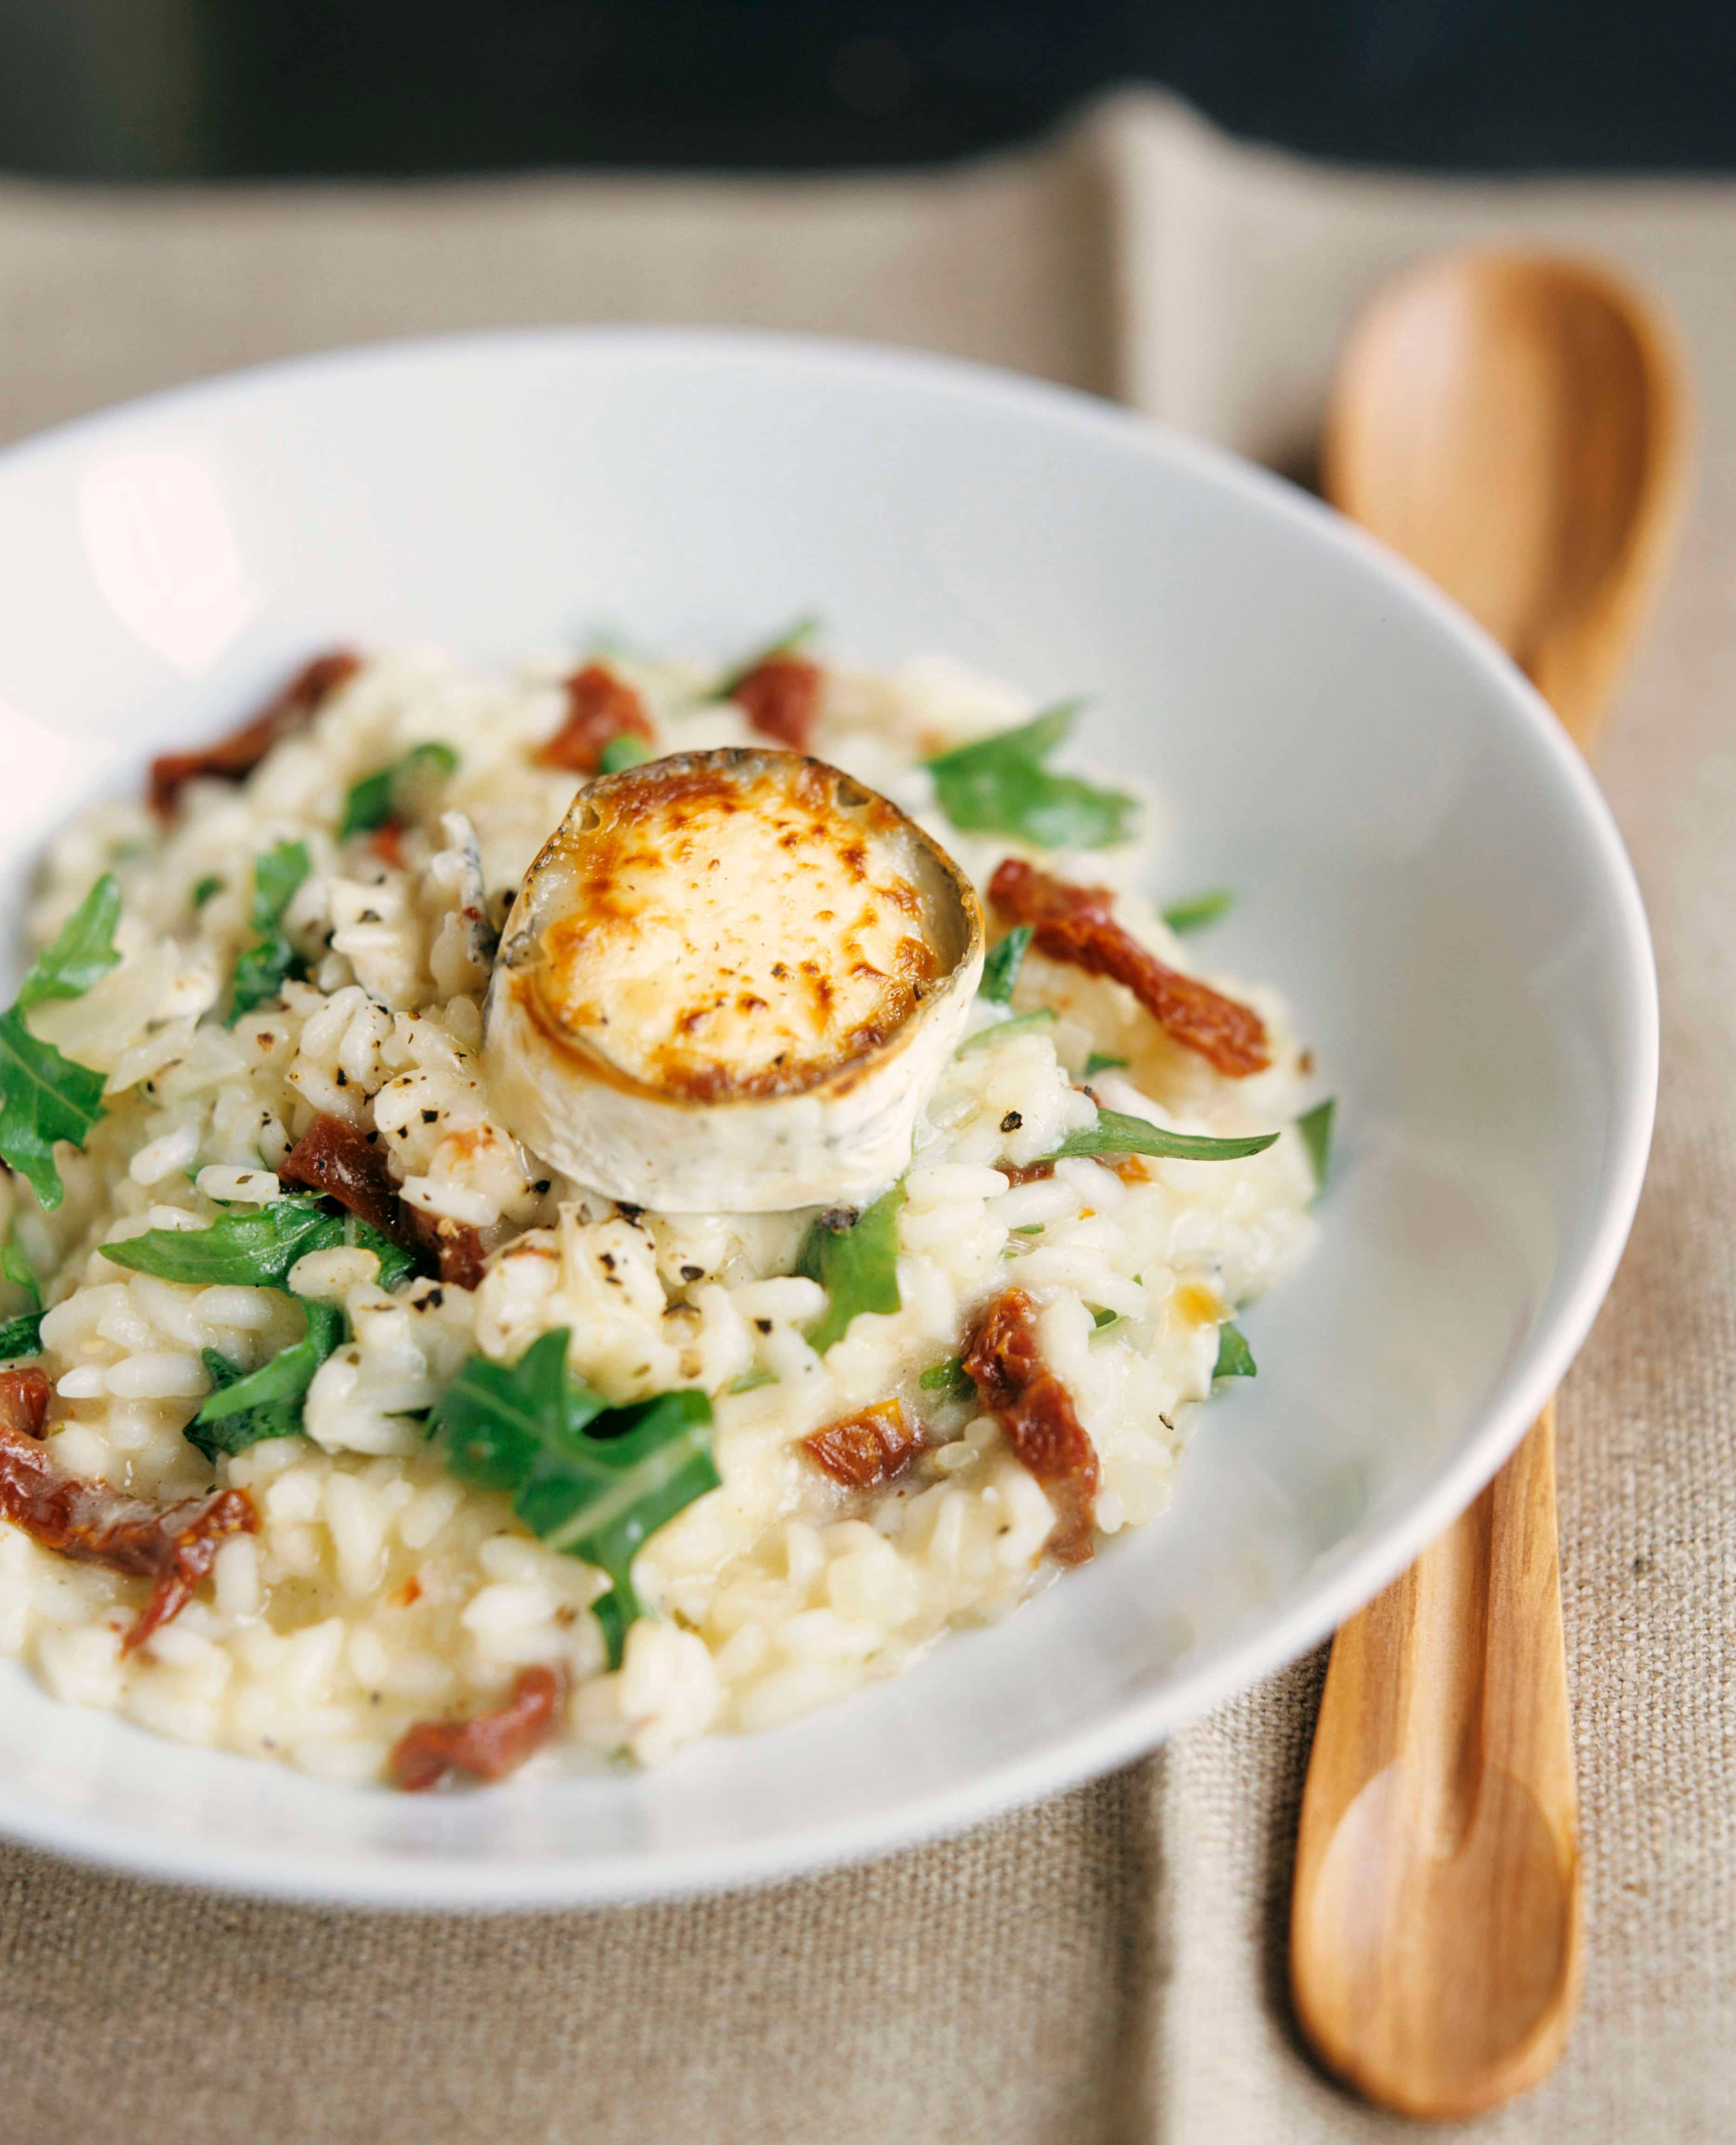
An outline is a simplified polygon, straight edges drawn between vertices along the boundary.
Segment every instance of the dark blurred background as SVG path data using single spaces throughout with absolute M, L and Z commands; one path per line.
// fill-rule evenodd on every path
M 940 161 L 1023 140 L 1108 85 L 1141 80 L 1169 85 L 1236 133 L 1348 161 L 1501 171 L 1613 168 L 1718 169 L 1736 165 L 1736 0 L 0 0 L 0 170 L 102 178 L 423 173 L 545 166 L 759 169 L 838 168 Z

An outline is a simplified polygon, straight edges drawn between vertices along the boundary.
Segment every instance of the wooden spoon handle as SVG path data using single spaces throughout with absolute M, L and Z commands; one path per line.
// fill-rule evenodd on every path
M 1340 1630 L 1334 1645 L 1305 1794 L 1298 1843 L 1292 1955 L 1308 1954 L 1311 1971 L 1293 1977 L 1301 2023 L 1324 2060 L 1362 2093 L 1409 2113 L 1435 2117 L 1470 2115 L 1536 2083 L 1556 2060 L 1571 2019 L 1579 1950 L 1575 1806 L 1559 1582 L 1552 1401 L 1489 1487 L 1401 1578 Z M 1343 1962 L 1341 1973 L 1322 1974 L 1325 1959 Z

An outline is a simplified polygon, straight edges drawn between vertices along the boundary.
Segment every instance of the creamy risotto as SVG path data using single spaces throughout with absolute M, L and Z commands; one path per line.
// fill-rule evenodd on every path
M 66 1702 L 114 1709 L 164 1734 L 407 1789 L 564 1764 L 660 1760 L 696 1736 L 767 1728 L 908 1666 L 948 1631 L 994 1618 L 1164 1505 L 1196 1406 L 1254 1363 L 1231 1315 L 1305 1256 L 1330 1117 L 1278 995 L 1206 969 L 1216 895 L 1155 911 L 1140 891 L 1161 876 L 1155 799 L 1064 762 L 1071 716 L 937 658 L 877 676 L 813 659 L 792 640 L 735 666 L 552 654 L 503 678 L 425 653 L 321 658 L 241 732 L 155 764 L 145 798 L 92 809 L 52 845 L 28 921 L 35 963 L 0 1028 L 0 1640 Z

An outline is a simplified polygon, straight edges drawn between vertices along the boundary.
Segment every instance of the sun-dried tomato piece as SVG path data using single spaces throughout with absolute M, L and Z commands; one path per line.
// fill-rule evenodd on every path
M 347 1120 L 322 1113 L 277 1167 L 281 1182 L 303 1186 L 334 1198 L 352 1213 L 408 1251 L 416 1248 L 415 1231 L 407 1218 L 382 1150 Z
M 403 1210 L 417 1242 L 435 1259 L 440 1281 L 445 1284 L 471 1291 L 480 1286 L 485 1274 L 485 1255 L 481 1237 L 474 1227 L 406 1207 Z
M 1053 878 L 1019 859 L 1008 858 L 997 867 L 989 886 L 989 901 L 1009 922 L 1032 926 L 1035 947 L 1047 957 L 1112 979 L 1127 988 L 1175 1043 L 1205 1058 L 1221 1074 L 1240 1078 L 1266 1069 L 1271 1062 L 1264 1023 L 1256 1012 L 1164 963 L 1112 918 L 1113 893 L 1106 888 L 1076 886 Z
M 178 1613 L 210 1570 L 218 1550 L 230 1536 L 257 1531 L 257 1514 L 246 1491 L 231 1489 L 164 1505 L 62 1474 L 27 1429 L 0 1421 L 0 1516 L 17 1525 L 41 1545 L 75 1560 L 98 1564 L 123 1574 L 154 1578 L 153 1591 L 122 1640 L 122 1651 L 134 1651 Z
M 345 1119 L 321 1114 L 279 1166 L 279 1180 L 325 1193 L 407 1251 L 425 1254 L 436 1265 L 440 1282 L 470 1290 L 479 1287 L 485 1274 L 485 1249 L 480 1234 L 472 1226 L 433 1216 L 409 1206 L 400 1198 L 382 1148 Z
M 147 797 L 153 809 L 165 819 L 172 815 L 181 789 L 191 779 L 202 775 L 239 781 L 252 770 L 281 739 L 306 726 L 326 700 L 361 669 L 361 657 L 341 649 L 309 661 L 259 714 L 214 744 L 199 751 L 158 756 L 152 764 Z
M 390 868 L 400 869 L 405 868 L 406 858 L 404 847 L 405 827 L 403 823 L 395 819 L 388 819 L 375 829 L 370 838 L 369 847 L 374 855 Z
M 420 1722 L 410 1728 L 395 1746 L 388 1761 L 388 1773 L 394 1784 L 407 1793 L 429 1790 L 453 1772 L 493 1783 L 512 1774 L 550 1739 L 556 1729 L 566 1687 L 565 1674 L 557 1668 L 535 1665 L 521 1670 L 505 1705 L 466 1719 Z
M 52 1393 L 51 1381 L 40 1368 L 29 1366 L 0 1371 L 0 1429 L 17 1431 L 38 1441 L 44 1436 L 47 1410 Z
M 1026 1183 L 1052 1179 L 1055 1173 L 1055 1161 L 1051 1157 L 1025 1165 L 1015 1165 L 1002 1162 L 992 1165 L 1009 1179 L 1009 1187 L 1014 1187 Z
M 858 1490 L 873 1489 L 898 1474 L 908 1464 L 921 1446 L 920 1431 L 908 1421 L 899 1402 L 894 1398 L 873 1405 L 800 1440 L 801 1446 L 823 1471 L 844 1486 Z
M 123 1640 L 123 1651 L 132 1651 L 180 1612 L 209 1571 L 223 1542 L 234 1535 L 257 1532 L 258 1520 L 251 1500 L 245 1491 L 228 1488 L 206 1500 L 191 1500 L 165 1508 L 153 1525 L 156 1538 L 162 1540 L 163 1558 L 151 1597 Z
M 590 663 L 566 679 L 567 711 L 562 728 L 534 753 L 536 764 L 587 775 L 596 773 L 603 749 L 618 737 L 631 734 L 649 746 L 655 744 L 654 731 L 639 694 L 599 664 Z
M 778 654 L 767 657 L 734 685 L 729 697 L 746 711 L 753 729 L 800 752 L 808 751 L 817 719 L 823 674 L 820 665 L 795 654 Z
M 1032 1298 L 1017 1287 L 997 1297 L 979 1319 L 967 1342 L 963 1361 L 985 1409 L 995 1416 L 1014 1455 L 1048 1494 L 1057 1510 L 1057 1525 L 1047 1545 L 1057 1561 L 1072 1564 L 1088 1560 L 1093 1554 L 1093 1515 L 1100 1476 L 1098 1457 L 1065 1386 L 1045 1365 L 1037 1346 Z

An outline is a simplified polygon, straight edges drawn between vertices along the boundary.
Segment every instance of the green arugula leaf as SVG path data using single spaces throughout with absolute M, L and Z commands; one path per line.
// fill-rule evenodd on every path
M 17 1001 L 17 1008 L 27 1010 L 47 1000 L 70 1000 L 82 996 L 120 962 L 121 955 L 112 942 L 122 906 L 118 883 L 111 873 L 100 878 L 24 977 Z
M 220 876 L 211 874 L 201 877 L 195 884 L 191 893 L 192 905 L 196 911 L 201 909 L 207 903 L 224 888 L 226 883 Z
M 106 1114 L 102 1105 L 106 1076 L 63 1056 L 52 1044 L 38 1040 L 30 1032 L 17 1003 L 0 1018 L 0 1158 L 30 1181 L 42 1209 L 51 1212 L 62 1203 L 63 1191 L 53 1154 L 55 1141 L 62 1139 L 81 1147 L 97 1122 Z
M 512 1365 L 500 1364 L 479 1354 L 471 1355 L 434 1406 L 428 1434 L 445 1433 L 447 1468 L 458 1478 L 481 1489 L 512 1493 L 532 1479 L 546 1455 L 557 1459 L 606 1408 L 604 1401 L 569 1373 L 566 1361 L 570 1331 L 560 1328 L 544 1334 Z
M 1171 931 L 1181 936 L 1203 928 L 1219 919 L 1233 905 L 1234 895 L 1227 890 L 1216 889 L 1188 898 L 1161 911 L 1163 921 Z
M 105 873 L 25 975 L 17 999 L 0 1019 L 0 1158 L 30 1181 L 41 1207 L 48 1212 L 60 1206 L 64 1193 L 52 1152 L 58 1138 L 80 1147 L 102 1117 L 105 1076 L 64 1056 L 55 1046 L 33 1036 L 24 1018 L 25 1009 L 47 1001 L 79 998 L 120 961 L 112 937 L 121 906 L 117 882 Z
M 591 1605 L 604 1639 L 609 1667 L 619 1669 L 623 1659 L 627 1630 L 643 1612 L 629 1579 L 618 1581 L 614 1588 Z
M 641 1611 L 630 1585 L 630 1563 L 650 1535 L 695 1499 L 719 1486 L 712 1452 L 711 1407 L 706 1395 L 693 1388 L 668 1392 L 637 1404 L 611 1408 L 566 1369 L 569 1332 L 560 1329 L 544 1335 L 511 1366 L 473 1354 L 434 1406 L 428 1429 L 443 1440 L 447 1466 L 461 1481 L 512 1495 L 515 1512 L 551 1547 L 597 1565 L 613 1581 L 614 1593 L 596 1606 L 614 1662 L 618 1664 L 627 1627 Z
M 311 858 L 304 844 L 296 841 L 281 844 L 256 857 L 254 869 L 255 888 L 251 918 L 253 928 L 263 933 L 278 927 L 293 896 L 311 871 Z
M 41 1353 L 40 1330 L 42 1314 L 38 1311 L 0 1324 L 0 1362 L 6 1362 Z
M 1317 1187 L 1324 1189 L 1328 1172 L 1336 1098 L 1327 1098 L 1294 1120 L 1307 1149 Z
M 1214 1378 L 1252 1377 L 1256 1375 L 1256 1366 L 1246 1337 L 1234 1322 L 1226 1321 L 1219 1328 L 1219 1349 L 1213 1374 Z
M 810 1227 L 795 1272 L 820 1283 L 828 1296 L 827 1309 L 805 1333 L 810 1345 L 823 1356 L 843 1335 L 858 1312 L 890 1313 L 902 1307 L 897 1275 L 898 1217 L 907 1197 L 902 1179 L 856 1217 L 848 1217 L 847 1210 L 821 1214 Z
M 415 1253 L 400 1246 L 369 1223 L 347 1211 L 341 1210 L 331 1214 L 340 1227 L 328 1244 L 311 1245 L 308 1248 L 322 1249 L 340 1244 L 371 1252 L 379 1262 L 376 1285 L 390 1293 L 420 1272 L 432 1270 L 431 1262 L 425 1269 Z
M 1188 1135 L 1164 1130 L 1140 1117 L 1101 1109 L 1094 1124 L 1068 1134 L 1048 1160 L 1107 1153 L 1136 1153 L 1159 1157 L 1196 1160 L 1231 1160 L 1258 1153 L 1275 1144 L 1279 1133 L 1227 1137 Z
M 316 1195 L 294 1195 L 251 1209 L 231 1211 L 202 1230 L 157 1229 L 100 1248 L 107 1260 L 171 1282 L 205 1286 L 230 1284 L 284 1288 L 290 1269 L 303 1254 L 344 1242 L 344 1218 Z
M 1084 1068 L 1083 1078 L 1087 1082 L 1099 1073 L 1107 1070 L 1127 1068 L 1130 1062 L 1127 1058 L 1093 1051 L 1088 1056 Z
M 341 841 L 355 834 L 375 831 L 390 819 L 410 819 L 417 816 L 430 790 L 456 772 L 460 764 L 457 754 L 442 742 L 428 742 L 418 745 L 397 761 L 360 781 L 350 789 L 337 837 Z
M 651 749 L 644 740 L 630 733 L 623 732 L 609 740 L 602 747 L 598 761 L 599 771 L 605 774 L 613 774 L 646 762 L 653 756 Z
M 1053 1008 L 1043 1007 L 1011 1018 L 976 1032 L 958 1045 L 954 1055 L 962 1058 L 995 1047 L 1007 1038 L 1052 1023 L 1057 1017 Z
M 349 789 L 337 835 L 341 842 L 359 833 L 371 832 L 384 824 L 391 815 L 390 782 L 394 769 L 387 768 L 362 779 Z
M 918 1387 L 923 1391 L 934 1393 L 947 1400 L 963 1399 L 975 1396 L 976 1386 L 966 1371 L 962 1356 L 953 1356 L 944 1360 L 921 1373 L 918 1380 Z
M 306 845 L 298 841 L 281 844 L 255 859 L 251 926 L 259 937 L 238 958 L 231 983 L 231 1003 L 225 1024 L 232 1028 L 243 1014 L 280 998 L 285 981 L 304 968 L 301 958 L 282 929 L 281 920 L 288 904 L 312 868 Z
M 977 994 L 996 1004 L 1005 1005 L 1011 1002 L 1018 975 L 1034 933 L 1032 926 L 1022 924 L 1013 927 L 986 957 Z
M 202 1351 L 204 1362 L 217 1386 L 183 1431 L 187 1439 L 213 1464 L 220 1454 L 231 1456 L 265 1440 L 301 1434 L 306 1395 L 320 1366 L 343 1341 L 346 1321 L 341 1309 L 309 1299 L 298 1297 L 306 1320 L 303 1337 L 250 1374 L 239 1373 L 216 1349 Z
M 819 630 L 820 622 L 817 616 L 807 615 L 796 620 L 783 634 L 739 663 L 714 688 L 709 697 L 714 701 L 728 701 L 742 684 L 768 660 L 797 653 Z
M 27 1295 L 32 1311 L 41 1310 L 42 1306 L 41 1289 L 35 1273 L 13 1235 L 0 1244 L 0 1276 Z
M 732 1395 L 744 1394 L 778 1382 L 778 1374 L 769 1369 L 759 1367 L 737 1378 L 729 1384 L 726 1390 Z
M 247 948 L 238 958 L 232 977 L 231 1004 L 225 1024 L 232 1028 L 244 1014 L 278 1002 L 286 981 L 305 972 L 305 965 L 287 937 L 280 932 Z
M 373 1252 L 380 1263 L 376 1285 L 389 1293 L 420 1272 L 418 1258 L 361 1218 L 346 1213 L 342 1217 L 343 1232 L 341 1241 L 346 1245 Z
M 934 779 L 938 802 L 949 821 L 962 831 L 1002 834 L 1045 848 L 1095 849 L 1124 839 L 1137 801 L 1129 794 L 1098 789 L 1078 778 L 1051 774 L 1042 763 L 1072 729 L 1082 702 L 1072 701 L 1045 712 L 1027 724 L 944 754 L 926 763 Z
M 545 1458 L 515 1498 L 515 1509 L 550 1546 L 598 1565 L 624 1588 L 632 1560 L 649 1536 L 696 1498 L 720 1485 L 712 1455 L 712 1411 L 708 1396 L 696 1388 L 668 1391 L 638 1404 L 604 1410 L 579 1439 L 584 1468 L 576 1467 L 570 1449 L 552 1466 Z
M 0 1242 L 0 1276 L 25 1295 L 28 1306 L 25 1312 L 0 1325 L 0 1362 L 40 1353 L 40 1327 L 43 1305 L 39 1283 L 14 1234 Z
M 100 1247 L 103 1256 L 115 1263 L 172 1282 L 204 1286 L 230 1284 L 283 1288 L 297 1259 L 310 1252 L 348 1243 L 373 1252 L 380 1261 L 380 1285 L 390 1291 L 417 1270 L 415 1259 L 369 1225 L 311 1193 L 284 1197 L 256 1208 L 230 1211 L 203 1230 L 155 1229 L 121 1242 Z
M 1101 1331 L 1118 1322 L 1122 1315 L 1100 1306 L 1093 1309 L 1092 1314 L 1095 1331 Z

